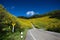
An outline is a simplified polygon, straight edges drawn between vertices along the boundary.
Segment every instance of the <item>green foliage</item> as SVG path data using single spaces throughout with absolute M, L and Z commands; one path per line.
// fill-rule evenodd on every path
M 0 5 L 0 40 L 17 40 L 17 39 L 19 40 L 21 40 L 17 38 L 17 36 L 20 38 L 19 35 L 21 34 L 19 33 L 19 35 L 18 35 L 14 33 L 14 35 L 11 33 L 11 30 L 12 30 L 12 24 L 13 22 L 17 24 L 15 25 L 15 31 L 18 29 L 20 30 L 20 26 L 19 26 L 20 24 L 19 24 L 20 22 L 18 21 L 18 18 L 14 16 L 7 11 L 5 9 L 2 5 Z M 8 37 L 10 37 L 9 39 Z M 13 35 L 13 38 L 12 35 Z M 15 35 L 15 36 L 14 35 Z
M 30 23 L 27 19 L 22 19 L 21 17 L 21 19 L 16 17 L 8 12 L 1 4 L 0 7 L 0 40 L 21 40 L 20 36 L 20 32 L 23 31 L 24 32 L 24 36 L 23 34 L 24 38 L 26 34 L 25 29 L 27 28 L 31 28 L 32 27 Z M 10 32 L 12 31 L 12 27 L 14 26 L 14 33 Z M 24 40 L 24 39 L 23 38 L 23 40 Z
M 55 18 L 60 19 L 60 10 L 59 10 L 52 12 L 52 13 L 50 17 L 51 18 Z
M 4 25 L 6 27 L 5 25 L 7 25 L 9 27 L 9 26 L 12 27 L 12 24 L 13 22 L 16 23 L 17 27 L 19 26 L 20 29 L 20 26 L 19 25 L 21 25 L 19 23 L 21 23 L 17 20 L 18 18 L 14 16 L 4 9 L 4 7 L 2 5 L 0 5 L 0 23 L 3 23 L 0 27 L 2 27 Z M 18 25 L 19 24 L 19 25 Z
M 0 33 L 0 40 L 21 40 L 20 37 L 20 32 L 10 33 L 12 32 L 2 32 L 4 33 Z M 4 34 L 4 35 L 3 36 L 3 34 Z

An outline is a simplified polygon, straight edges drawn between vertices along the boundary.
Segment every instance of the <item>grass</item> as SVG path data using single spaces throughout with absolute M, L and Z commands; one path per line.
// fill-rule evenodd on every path
M 19 18 L 19 20 L 21 28 L 32 28 L 31 22 L 29 20 L 21 18 Z
M 20 40 L 20 33 L 19 32 L 11 33 L 11 32 L 8 32 L 6 34 L 0 34 L 3 35 L 0 37 L 0 40 Z M 4 32 L 5 33 L 5 32 Z
M 28 28 L 27 30 L 26 28 L 23 32 L 23 37 L 25 37 L 20 40 L 25 40 Z
M 11 32 L 4 32 L 0 33 L 0 40 L 23 40 L 25 39 L 27 31 L 27 30 L 26 28 L 23 32 L 23 38 L 21 39 L 21 35 L 19 31 L 13 33 Z
M 44 16 L 46 17 L 34 18 L 29 20 L 34 24 L 36 28 L 44 28 L 49 31 L 51 31 L 60 32 L 60 19 L 53 18 L 49 18 L 49 16 Z
M 19 27 L 20 27 L 18 31 L 16 27 L 15 30 L 14 34 L 13 32 L 12 34 L 11 29 L 8 29 L 10 28 L 6 25 L 2 23 L 1 27 L 3 25 L 4 25 L 2 29 L 3 30 L 0 34 L 0 40 L 21 40 L 25 40 L 26 34 L 28 29 L 32 27 L 29 21 L 25 19 L 17 19 L 19 22 Z M 23 32 L 23 36 L 22 34 L 23 38 L 21 39 L 21 35 L 20 32 Z M 25 26 L 25 24 L 26 24 L 26 25 Z M 28 24 L 28 25 L 27 26 L 27 24 Z M 30 25 L 30 26 L 29 27 L 29 25 Z M 23 26 L 24 26 L 24 27 L 23 28 Z M 20 31 L 19 32 L 19 30 L 20 30 Z

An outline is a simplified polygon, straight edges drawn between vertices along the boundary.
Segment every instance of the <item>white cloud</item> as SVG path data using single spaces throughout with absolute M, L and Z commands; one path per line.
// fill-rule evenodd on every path
M 27 14 L 27 16 L 31 16 L 35 14 L 35 12 L 33 11 L 29 11 L 25 14 Z

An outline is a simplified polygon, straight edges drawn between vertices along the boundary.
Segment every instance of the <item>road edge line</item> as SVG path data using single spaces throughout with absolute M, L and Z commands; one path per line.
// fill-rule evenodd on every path
M 31 34 L 31 30 L 30 33 L 33 39 L 36 40 L 32 33 Z

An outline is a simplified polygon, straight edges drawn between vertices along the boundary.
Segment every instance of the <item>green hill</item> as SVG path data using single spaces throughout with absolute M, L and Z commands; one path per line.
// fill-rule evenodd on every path
M 41 15 L 37 16 L 39 15 L 36 15 L 30 18 L 30 21 L 34 24 L 36 28 L 45 28 L 47 30 L 51 31 L 60 32 L 60 10 L 54 10 L 56 11 L 52 11 L 48 13 Z
M 18 24 L 19 23 L 18 18 L 11 14 L 2 5 L 0 5 L 0 23 L 1 25 L 0 25 L 1 28 L 2 26 L 5 27 L 5 26 L 8 27 L 8 26 L 11 26 L 12 27 L 12 23 L 14 23 L 17 24 L 15 25 L 15 28 L 16 26 L 19 27 L 18 25 L 20 25 L 20 24 Z M 2 30 L 2 28 L 0 30 Z M 4 26 L 3 25 L 4 25 Z
M 20 36 L 20 32 L 23 31 L 24 32 L 23 36 L 24 36 L 23 40 L 24 40 L 26 32 L 26 31 L 28 28 L 32 28 L 30 21 L 22 18 L 18 18 L 10 13 L 0 4 L 0 40 L 21 40 Z M 14 28 L 14 29 L 13 30 L 13 28 Z M 13 34 L 13 32 L 14 32 L 14 33 Z
M 0 24 L 4 23 L 2 24 L 9 26 L 11 26 L 12 28 L 12 23 L 15 23 L 15 27 L 19 27 L 20 29 L 24 27 L 24 28 L 28 27 L 32 27 L 31 26 L 30 21 L 27 20 L 23 18 L 18 18 L 10 13 L 1 5 L 0 6 Z M 1 25 L 0 25 L 1 27 L 3 26 Z M 28 24 L 28 25 L 27 26 L 27 24 Z M 29 26 L 29 25 L 30 25 L 30 26 Z

